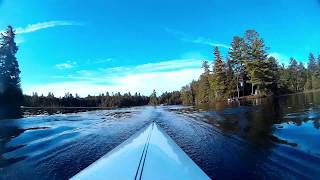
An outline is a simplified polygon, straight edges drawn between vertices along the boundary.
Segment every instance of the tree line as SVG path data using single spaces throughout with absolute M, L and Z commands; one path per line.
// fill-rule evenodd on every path
M 97 96 L 93 96 L 89 95 L 86 97 L 81 97 L 77 94 L 73 95 L 72 93 L 67 93 L 62 97 L 56 97 L 51 91 L 46 97 L 43 94 L 39 95 L 36 91 L 31 95 L 24 95 L 22 106 L 29 107 L 43 107 L 47 108 L 56 107 L 113 107 L 127 107 L 136 106 L 151 105 L 155 106 L 160 104 L 169 105 L 177 105 L 182 104 L 180 91 L 164 92 L 158 97 L 155 90 L 153 90 L 152 94 L 149 96 L 140 95 L 142 94 L 136 92 L 133 96 L 130 92 L 122 95 L 120 92 L 111 94 L 108 92 L 100 94 Z
M 40 95 L 39 97 L 38 93 L 34 93 L 31 95 L 24 95 L 24 99 L 23 106 L 30 107 L 44 107 L 48 108 L 57 107 L 111 107 L 123 107 L 138 106 L 147 105 L 149 102 L 149 97 L 143 96 L 139 93 L 136 93 L 132 96 L 131 93 L 124 93 L 123 95 L 120 93 L 111 94 L 111 96 L 108 91 L 107 93 L 96 96 L 92 96 L 88 95 L 87 97 L 81 97 L 77 94 L 74 95 L 70 93 L 66 93 L 63 97 L 55 97 L 53 93 L 48 93 L 48 96 Z
M 204 61 L 202 65 L 203 71 L 198 80 L 192 82 L 181 89 L 181 102 L 188 105 L 193 104 L 197 105 L 222 100 L 239 98 L 250 95 L 257 97 L 272 95 L 276 95 L 320 89 L 320 55 L 316 58 L 314 54 L 310 52 L 307 69 L 303 64 L 292 57 L 288 66 L 283 64 L 279 64 L 276 58 L 271 56 L 267 52 L 269 49 L 265 44 L 259 33 L 254 30 L 247 30 L 243 37 L 237 36 L 234 37 L 227 55 L 223 57 L 218 47 L 214 47 L 213 53 L 214 59 L 211 67 L 209 61 Z

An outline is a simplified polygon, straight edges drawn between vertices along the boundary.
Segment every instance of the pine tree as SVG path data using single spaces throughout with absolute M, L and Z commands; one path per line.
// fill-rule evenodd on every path
M 208 61 L 203 61 L 202 67 L 204 71 L 204 72 L 205 75 L 209 75 L 210 71 L 209 67 L 210 68 Z
M 296 72 L 297 74 L 297 91 L 299 91 L 299 92 L 304 90 L 305 85 L 307 81 L 307 71 L 302 62 L 300 62 L 298 66 L 298 71 Z
M 234 72 L 232 67 L 232 63 L 230 59 L 227 60 L 226 78 L 226 93 L 229 98 L 235 97 L 234 96 L 237 91 L 238 93 L 237 93 L 239 97 L 239 94 L 238 83 L 237 78 Z
M 225 67 L 225 63 L 224 63 L 222 58 L 218 47 L 215 47 L 214 50 L 214 56 L 215 58 L 213 70 L 214 74 L 215 81 L 216 85 L 215 84 L 216 90 L 215 89 L 216 94 L 216 97 L 221 97 L 225 94 L 226 90 L 226 76 Z
M 238 99 L 240 96 L 240 90 L 239 86 L 240 82 L 243 82 L 246 76 L 245 73 L 246 73 L 245 68 L 245 64 L 244 66 L 245 60 L 245 54 L 244 48 L 245 50 L 245 44 L 242 38 L 238 36 L 235 36 L 233 39 L 230 50 L 229 49 L 230 65 L 231 65 L 236 77 L 236 86 Z
M 258 33 L 254 30 L 247 30 L 245 34 L 245 38 L 247 56 L 246 57 L 247 61 L 246 62 L 246 68 L 248 75 L 249 75 L 252 88 L 251 94 L 254 94 L 254 88 L 256 85 L 256 92 L 260 94 L 261 88 L 265 85 L 263 79 L 265 78 L 264 76 L 265 70 L 266 72 L 268 67 L 267 67 L 265 62 L 267 58 L 267 54 L 266 53 L 267 49 L 265 46 L 263 39 L 260 38 Z
M 306 90 L 310 90 L 313 89 L 313 81 L 317 72 L 318 67 L 316 58 L 315 57 L 313 53 L 310 53 L 309 56 L 308 66 L 307 73 L 307 81 L 305 87 Z
M 209 66 L 210 68 L 208 61 L 204 61 L 202 67 L 204 71 L 200 78 L 198 82 L 198 95 L 197 97 L 198 103 L 202 104 L 209 103 L 210 87 L 209 79 L 210 73 Z
M 194 105 L 192 92 L 191 85 L 185 85 L 187 86 L 183 86 L 181 90 L 181 98 L 182 104 L 187 105 L 193 105 L 193 103 Z
M 18 63 L 16 55 L 18 48 L 14 40 L 15 38 L 15 34 L 13 28 L 10 26 L 8 26 L 7 30 L 1 34 L 0 51 L 0 102 L 5 104 L 6 107 L 10 108 L 10 111 L 19 108 L 23 101 L 22 92 L 20 86 L 20 72 Z M 12 115 L 13 118 L 16 115 Z
M 274 93 L 278 93 L 279 87 L 278 85 L 280 80 L 280 73 L 279 66 L 276 59 L 273 57 L 271 56 L 267 59 L 266 63 L 265 74 L 264 82 L 265 80 L 265 87 L 266 91 L 270 91 Z
M 316 71 L 318 66 L 316 60 L 316 59 L 313 53 L 310 53 L 309 56 L 308 69 L 313 75 Z
M 298 92 L 298 63 L 295 59 L 291 57 L 290 59 L 290 63 L 288 68 L 289 76 L 289 85 L 290 85 L 289 89 L 294 92 Z
M 153 90 L 152 95 L 151 93 L 149 104 L 154 106 L 158 105 L 158 100 L 157 95 L 155 90 Z
M 0 61 L 1 64 L 0 69 L 0 75 L 2 79 L 2 81 L 9 86 L 14 86 L 18 88 L 20 88 L 20 76 L 19 78 L 20 72 L 18 62 L 15 56 L 18 50 L 18 48 L 14 40 L 15 38 L 15 34 L 12 27 L 8 25 L 6 32 L 1 35 L 1 41 L 0 48 L 1 46 L 0 54 L 1 52 Z
M 282 94 L 290 92 L 289 87 L 290 87 L 290 83 L 289 82 L 290 76 L 289 72 L 286 68 L 284 64 L 283 64 L 279 67 L 278 72 L 279 70 L 279 78 L 278 85 L 277 85 L 279 93 L 283 93 Z

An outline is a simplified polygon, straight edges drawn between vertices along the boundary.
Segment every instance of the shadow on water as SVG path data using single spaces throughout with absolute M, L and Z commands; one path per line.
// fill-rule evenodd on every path
M 21 118 L 22 116 L 22 112 L 20 106 L 7 104 L 3 105 L 5 104 L 0 103 L 0 120 L 3 119 L 10 119 Z
M 272 97 L 261 99 L 256 99 L 248 101 L 243 101 L 231 103 L 223 103 L 223 102 L 212 104 L 208 104 L 197 107 L 191 107 L 187 109 L 172 110 L 187 116 L 194 116 L 201 120 L 213 125 L 226 134 L 237 134 L 251 141 L 256 145 L 265 145 L 267 146 L 272 145 L 273 142 L 285 144 L 292 146 L 297 146 L 299 143 L 287 141 L 289 139 L 280 139 L 283 137 L 277 135 L 277 131 L 283 131 L 286 127 L 291 126 L 299 127 L 300 126 L 308 126 L 309 129 L 315 130 L 319 130 L 320 124 L 320 92 L 316 92 L 312 93 L 308 93 L 279 97 Z M 308 135 L 305 131 L 304 135 Z
M 8 152 L 13 151 L 23 146 L 23 145 L 16 147 L 7 148 L 6 144 L 12 140 L 10 139 L 17 137 L 26 131 L 24 130 L 26 129 L 21 129 L 18 127 L 13 123 L 12 126 L 0 126 L 0 155 L 1 153 L 0 160 L 0 168 L 5 167 L 16 162 L 18 162 L 24 159 L 24 157 L 14 158 L 9 158 L 11 159 L 4 158 L 3 154 L 7 153 Z
M 214 179 L 257 179 L 317 179 L 320 174 L 320 144 L 319 140 L 320 136 L 319 124 L 320 120 L 320 92 L 314 93 L 298 94 L 274 98 L 257 99 L 248 101 L 242 101 L 238 103 L 221 103 L 209 104 L 197 107 L 179 108 L 168 108 L 169 111 L 179 115 L 182 119 L 189 119 L 190 123 L 182 125 L 183 120 L 180 123 L 171 121 L 175 117 L 167 117 L 166 123 L 158 122 L 176 141 L 198 164 L 208 175 Z M 170 128 L 167 124 L 171 124 L 175 128 Z

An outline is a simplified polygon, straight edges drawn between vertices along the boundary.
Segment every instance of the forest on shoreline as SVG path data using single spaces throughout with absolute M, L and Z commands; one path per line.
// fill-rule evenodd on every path
M 155 89 L 149 97 L 138 93 L 133 94 L 129 93 L 111 93 L 107 92 L 96 96 L 81 97 L 67 92 L 63 97 L 56 97 L 50 92 L 47 96 L 39 95 L 35 92 L 31 95 L 23 95 L 20 85 L 20 71 L 16 54 L 19 48 L 15 42 L 15 33 L 13 27 L 9 26 L 4 33 L 1 33 L 0 42 L 0 117 L 18 117 L 20 106 L 29 107 L 123 107 L 164 104 L 171 105 L 183 104 L 186 105 L 198 105 L 216 102 L 216 101 L 235 100 L 245 97 L 261 97 L 273 95 L 279 95 L 316 90 L 320 89 L 320 55 L 316 56 L 312 53 L 310 53 L 307 67 L 301 62 L 292 57 L 288 66 L 278 63 L 278 60 L 267 53 L 269 49 L 265 44 L 264 41 L 255 30 L 247 30 L 242 37 L 238 36 L 233 37 L 230 48 L 224 58 L 218 47 L 214 47 L 213 52 L 214 59 L 210 62 L 205 60 L 202 65 L 203 72 L 198 79 L 183 87 L 180 91 L 166 92 L 159 96 L 157 96 Z
M 317 58 L 314 54 L 310 52 L 307 67 L 302 62 L 298 62 L 294 57 L 289 58 L 289 65 L 279 64 L 277 59 L 271 56 L 267 53 L 269 49 L 265 44 L 259 33 L 254 30 L 247 30 L 242 37 L 238 36 L 234 36 L 229 50 L 225 57 L 222 56 L 218 47 L 214 47 L 213 53 L 214 59 L 211 67 L 208 61 L 203 62 L 202 67 L 204 71 L 198 80 L 193 81 L 181 89 L 181 100 L 184 105 L 196 105 L 205 104 L 228 99 L 233 101 L 243 97 L 248 97 L 255 98 L 275 95 L 275 96 L 300 92 L 316 90 L 320 89 L 320 54 Z

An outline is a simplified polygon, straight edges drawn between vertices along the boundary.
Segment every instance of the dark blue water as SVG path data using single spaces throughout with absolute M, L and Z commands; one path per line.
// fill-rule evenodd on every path
M 209 176 L 215 179 L 318 179 L 320 175 L 320 94 L 316 93 L 287 96 L 276 99 L 272 98 L 231 104 L 216 104 L 204 106 L 199 108 L 178 106 L 144 107 L 115 110 L 94 111 L 61 115 L 31 117 L 13 120 L 0 120 L 0 179 L 53 179 L 68 179 L 111 150 L 133 134 L 155 120 Z

